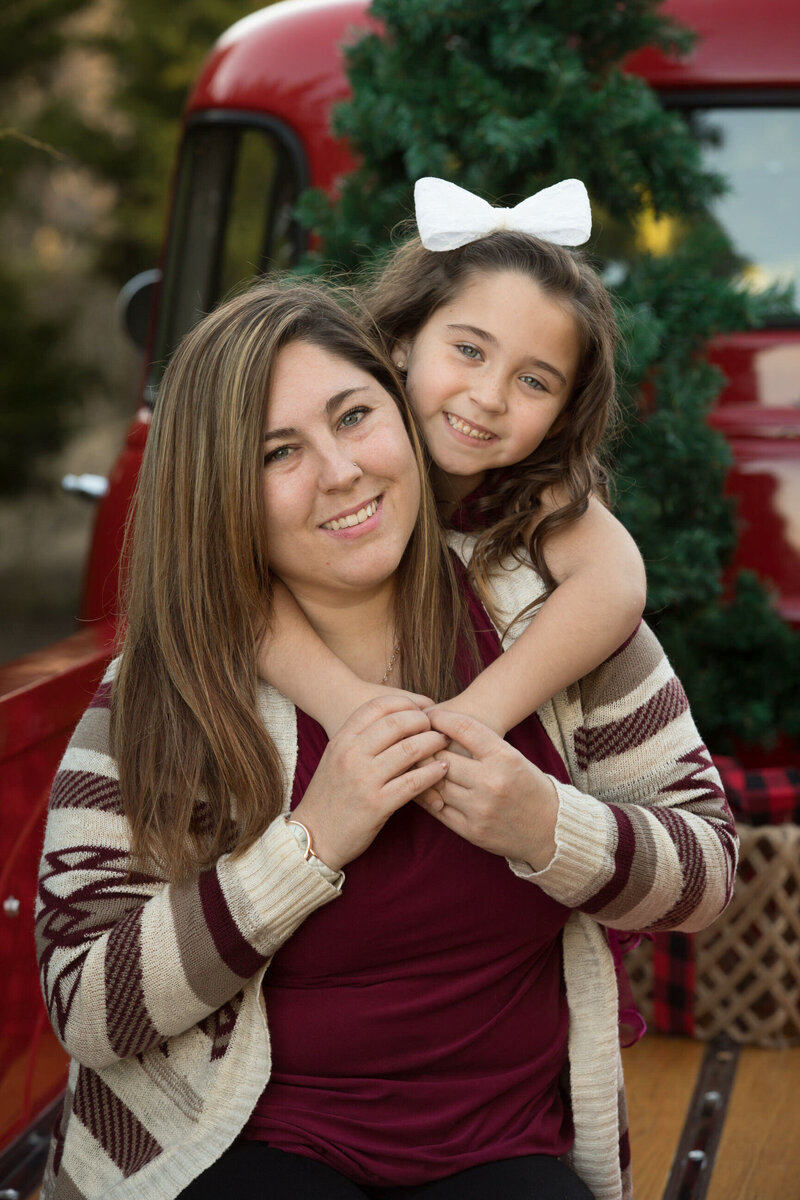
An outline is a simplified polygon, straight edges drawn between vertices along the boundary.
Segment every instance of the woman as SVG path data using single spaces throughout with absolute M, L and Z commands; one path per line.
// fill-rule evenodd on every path
M 452 694 L 499 651 L 499 642 L 443 545 L 422 474 L 421 452 L 391 365 L 335 303 L 317 289 L 262 287 L 221 307 L 190 334 L 170 363 L 148 443 L 138 496 L 125 647 L 75 733 L 54 785 L 41 871 L 37 934 L 45 995 L 55 1027 L 75 1060 L 41 1195 L 45 1197 L 199 1197 L 221 1194 L 364 1197 L 623 1196 L 629 1189 L 620 1118 L 614 970 L 601 925 L 700 928 L 725 907 L 735 867 L 735 835 L 708 756 L 691 722 L 682 692 L 652 637 L 642 628 L 614 659 L 542 711 L 550 741 L 534 717 L 502 741 L 477 721 L 444 715 L 434 731 L 423 707 Z M 324 642 L 364 679 L 415 689 L 373 700 L 353 714 L 326 747 L 320 730 L 277 693 L 256 683 L 255 650 L 269 612 L 270 570 L 284 579 Z M 533 572 L 507 572 L 495 582 L 499 618 L 528 604 Z M 453 736 L 472 758 L 444 750 Z M 570 1096 L 560 1085 L 569 1054 Z M 570 1152 L 577 1175 L 558 1160 Z

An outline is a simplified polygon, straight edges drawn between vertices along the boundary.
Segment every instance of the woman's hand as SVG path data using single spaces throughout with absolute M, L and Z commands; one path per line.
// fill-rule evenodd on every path
M 555 830 L 558 807 L 558 797 L 553 780 L 491 730 L 473 717 L 438 708 L 429 711 L 431 726 L 456 744 L 436 758 L 448 763 L 446 777 L 420 799 L 420 803 L 453 832 L 489 852 L 528 862 L 534 870 L 542 870 L 551 861 L 556 849 Z
M 292 815 L 309 829 L 317 856 L 333 870 L 338 870 L 365 851 L 392 813 L 421 793 L 439 784 L 448 768 L 439 755 L 449 741 L 445 733 L 433 731 L 425 713 L 406 695 L 386 695 L 370 700 L 350 716 L 330 742 L 304 795 Z M 438 757 L 421 767 L 417 764 L 433 755 Z
M 429 697 L 400 688 L 362 680 L 348 669 L 344 668 L 348 675 L 347 679 L 342 678 L 337 686 L 328 690 L 325 699 L 328 710 L 323 720 L 311 713 L 323 726 L 329 738 L 336 736 L 346 723 L 346 719 L 371 701 L 383 701 L 388 697 L 410 701 L 416 707 L 422 710 L 430 708 L 433 702 Z M 323 692 L 325 688 L 319 688 L 318 682 L 318 691 Z M 321 698 L 317 705 L 322 706 Z

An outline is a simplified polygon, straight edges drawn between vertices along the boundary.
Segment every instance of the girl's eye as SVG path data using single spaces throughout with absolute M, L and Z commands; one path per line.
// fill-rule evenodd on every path
M 340 425 L 346 428 L 351 428 L 360 424 L 364 416 L 371 410 L 365 406 L 358 406 L 345 413 L 341 418 Z
M 481 351 L 475 346 L 468 344 L 457 344 L 456 347 L 459 352 L 466 358 L 473 360 L 481 358 Z
M 528 375 L 520 377 L 521 382 L 535 390 L 547 391 L 548 390 L 542 382 L 536 377 Z
M 283 445 L 266 454 L 264 458 L 264 466 L 274 462 L 282 462 L 287 460 L 291 453 L 293 448 L 287 445 Z

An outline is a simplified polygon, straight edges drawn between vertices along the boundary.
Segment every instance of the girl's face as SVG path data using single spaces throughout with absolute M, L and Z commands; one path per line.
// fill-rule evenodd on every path
M 270 565 L 297 597 L 323 603 L 384 585 L 396 570 L 416 523 L 421 493 L 417 463 L 395 401 L 368 372 L 316 345 L 297 340 L 279 351 L 268 401 L 264 449 L 264 493 Z
M 419 420 L 432 458 L 448 479 L 451 498 L 462 498 L 481 482 L 487 470 L 519 463 L 543 441 L 563 410 L 575 381 L 580 353 L 577 323 L 569 308 L 548 296 L 532 278 L 512 270 L 482 273 L 471 278 L 451 302 L 435 311 L 410 343 L 397 345 L 394 360 L 406 359 L 408 395 Z

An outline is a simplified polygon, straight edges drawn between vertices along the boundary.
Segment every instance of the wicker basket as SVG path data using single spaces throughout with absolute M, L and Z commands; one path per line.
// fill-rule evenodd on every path
M 741 842 L 740 862 L 733 899 L 725 913 L 708 929 L 693 935 L 674 934 L 656 935 L 656 942 L 645 941 L 625 959 L 634 995 L 649 1028 L 662 1032 L 679 1032 L 707 1040 L 724 1031 L 736 1042 L 775 1048 L 800 1043 L 800 826 L 793 824 L 771 826 L 737 826 Z

